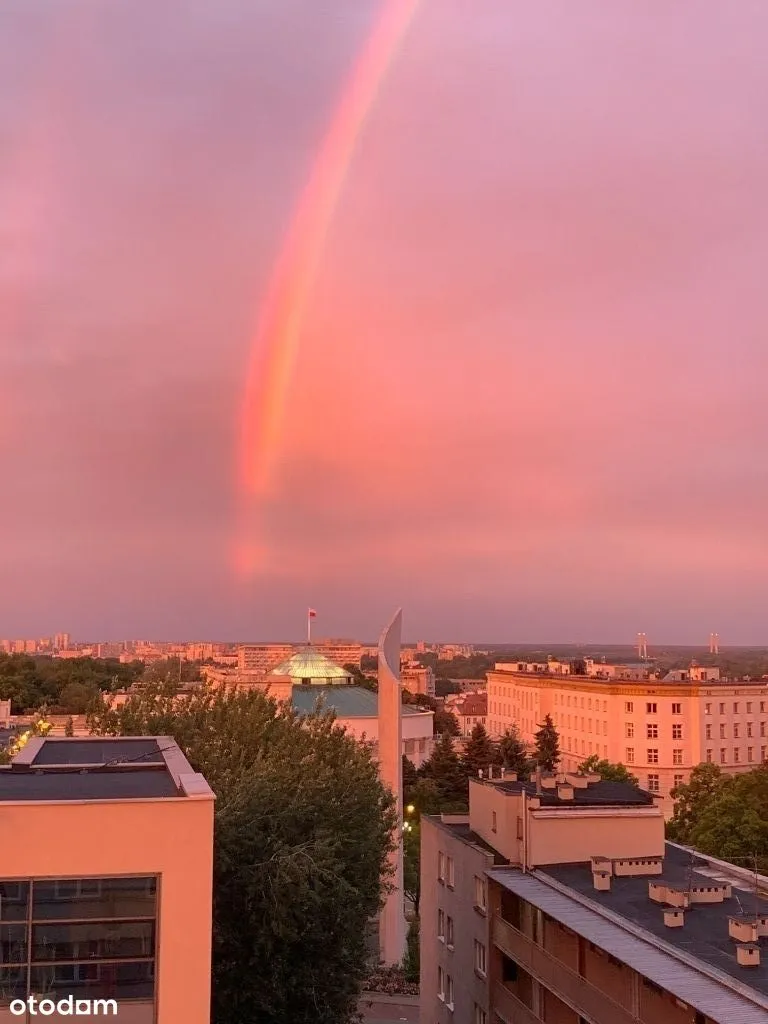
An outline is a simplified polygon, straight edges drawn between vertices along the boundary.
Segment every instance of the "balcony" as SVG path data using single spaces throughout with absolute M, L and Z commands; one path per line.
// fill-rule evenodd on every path
M 493 921 L 492 938 L 497 947 L 561 1000 L 572 1007 L 579 1015 L 596 1024 L 640 1024 L 639 1019 L 560 961 L 544 950 L 499 916 L 495 916 Z M 532 1016 L 530 1021 L 537 1021 L 536 1017 Z M 522 1020 L 528 1023 L 523 1015 Z
M 497 984 L 493 990 L 493 1008 L 496 1015 L 508 1024 L 543 1024 L 540 1018 L 519 999 L 501 984 Z

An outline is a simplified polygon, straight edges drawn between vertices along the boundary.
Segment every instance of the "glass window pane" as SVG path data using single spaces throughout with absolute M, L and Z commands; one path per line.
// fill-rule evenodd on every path
M 0 921 L 0 966 L 19 963 L 27 963 L 27 929 L 26 924 L 7 924 Z
M 47 961 L 109 959 L 119 959 L 139 957 L 150 957 L 154 955 L 154 922 L 123 922 L 87 922 L 85 923 L 37 924 L 33 926 L 32 960 L 37 961 Z
M 0 880 L 0 919 L 6 922 L 11 921 L 26 921 L 28 909 L 29 883 L 25 881 Z
M 154 918 L 156 906 L 156 878 L 105 878 L 101 879 L 61 879 L 49 881 L 35 881 L 33 893 L 33 919 L 38 920 L 141 918 Z
M 59 998 L 73 994 L 76 998 L 97 999 L 115 999 L 119 1003 L 125 1000 L 153 1000 L 155 991 L 154 966 L 152 962 L 125 964 L 95 964 L 89 963 L 62 964 L 33 968 L 31 974 L 32 991 L 39 994 Z M 148 1021 L 153 1020 L 150 1013 Z
M 27 985 L 27 967 L 25 965 L 9 967 L 5 966 L 0 967 L 0 1007 L 9 1005 L 16 998 L 26 999 Z

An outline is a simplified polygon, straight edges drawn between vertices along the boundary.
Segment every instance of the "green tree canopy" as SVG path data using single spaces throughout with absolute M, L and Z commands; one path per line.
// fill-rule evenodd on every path
M 578 772 L 585 774 L 599 774 L 603 780 L 610 781 L 625 782 L 639 788 L 639 780 L 622 763 L 613 763 L 604 759 L 600 759 L 598 755 L 592 755 L 579 765 Z
M 327 712 L 299 718 L 293 710 L 259 693 L 232 693 L 203 687 L 179 696 L 171 682 L 145 686 L 121 708 L 99 710 L 89 718 L 95 733 L 107 735 L 171 735 L 177 741 L 195 769 L 203 773 L 216 794 L 215 823 L 213 1001 L 215 1024 L 338 1024 L 354 1020 L 357 994 L 367 970 L 366 926 L 380 906 L 381 880 L 396 823 L 392 796 L 384 789 L 369 748 L 350 737 Z
M 694 767 L 691 772 L 689 782 L 675 788 L 671 793 L 675 801 L 673 815 L 667 826 L 667 835 L 671 840 L 687 845 L 691 842 L 692 833 L 699 821 L 703 812 L 725 785 L 727 778 L 717 764 L 705 762 Z
M 434 784 L 440 804 L 440 809 L 445 810 L 447 805 L 452 806 L 458 805 L 467 806 L 468 792 L 467 777 L 463 771 L 459 757 L 454 747 L 453 739 L 449 733 L 443 733 L 436 741 L 431 755 L 420 770 L 420 775 Z
M 497 756 L 495 746 L 488 735 L 486 729 L 481 723 L 477 723 L 473 728 L 461 758 L 461 765 L 468 778 L 478 777 L 480 772 L 487 777 L 490 766 L 496 763 Z
M 554 772 L 560 760 L 559 737 L 551 717 L 548 713 L 535 735 L 535 744 L 534 761 L 541 769 Z
M 456 715 L 449 711 L 437 708 L 434 713 L 434 732 L 440 734 L 446 734 L 453 737 L 458 737 L 460 734 L 460 728 Z

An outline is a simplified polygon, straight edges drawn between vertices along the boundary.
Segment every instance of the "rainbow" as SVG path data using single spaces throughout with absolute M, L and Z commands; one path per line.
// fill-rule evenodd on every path
M 305 311 L 327 237 L 354 154 L 355 147 L 400 44 L 418 8 L 420 0 L 385 0 L 385 5 L 348 80 L 295 211 L 273 273 L 251 347 L 240 425 L 240 463 L 238 469 L 238 491 L 241 502 L 241 522 L 235 559 L 237 571 L 247 574 L 255 570 L 258 557 L 250 542 L 253 536 L 255 515 L 274 489 L 286 400 L 297 357 Z

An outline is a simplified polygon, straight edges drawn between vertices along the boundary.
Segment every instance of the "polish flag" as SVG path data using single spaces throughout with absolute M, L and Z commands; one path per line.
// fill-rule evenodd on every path
M 315 610 L 310 608 L 309 610 L 308 608 L 308 618 L 312 618 L 316 617 L 316 613 L 317 614 Z

